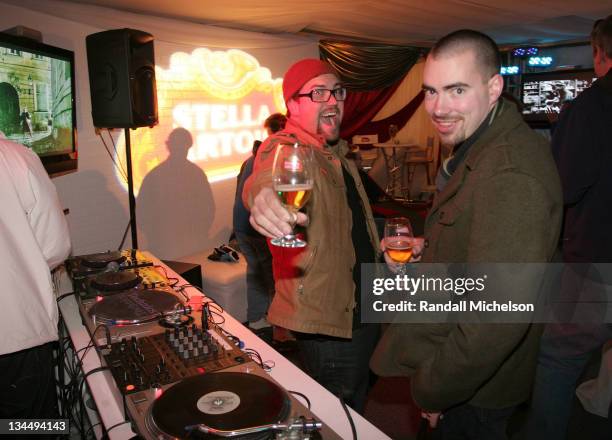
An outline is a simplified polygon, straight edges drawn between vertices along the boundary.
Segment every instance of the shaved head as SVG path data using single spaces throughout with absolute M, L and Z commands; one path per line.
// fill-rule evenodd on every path
M 497 45 L 489 36 L 477 31 L 467 29 L 463 29 L 451 33 L 440 39 L 430 51 L 429 56 L 436 58 L 450 56 L 467 51 L 472 51 L 475 55 L 478 68 L 482 75 L 484 80 L 487 80 L 500 71 L 501 63 L 501 57 Z

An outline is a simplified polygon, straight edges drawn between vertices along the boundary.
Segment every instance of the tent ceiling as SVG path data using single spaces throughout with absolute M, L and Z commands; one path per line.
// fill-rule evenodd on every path
M 259 0 L 255 1 L 231 0 L 72 0 L 79 3 L 87 3 L 127 11 L 163 17 L 180 19 L 203 24 L 274 33 L 309 33 L 337 39 L 352 39 L 408 45 L 429 45 L 444 34 L 460 28 L 472 28 L 488 33 L 500 44 L 543 43 L 587 40 L 594 20 L 612 13 L 610 0 L 407 0 Z

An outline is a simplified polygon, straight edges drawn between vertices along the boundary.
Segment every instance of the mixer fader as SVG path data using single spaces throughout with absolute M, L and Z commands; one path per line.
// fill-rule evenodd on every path
M 104 357 L 122 393 L 127 394 L 172 383 L 190 376 L 219 370 L 243 363 L 246 356 L 237 348 L 230 343 L 214 329 L 204 330 L 193 324 L 179 328 L 166 329 L 165 332 L 139 338 L 134 337 L 112 343 L 110 350 Z M 224 339 L 224 344 L 218 341 Z

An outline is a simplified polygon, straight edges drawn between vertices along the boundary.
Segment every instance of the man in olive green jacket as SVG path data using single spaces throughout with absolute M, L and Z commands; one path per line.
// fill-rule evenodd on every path
M 460 263 L 549 262 L 556 248 L 561 222 L 561 194 L 559 178 L 547 143 L 524 123 L 514 104 L 499 98 L 503 87 L 503 81 L 499 74 L 499 54 L 495 44 L 487 35 L 465 30 L 453 33 L 439 41 L 427 58 L 424 74 L 425 105 L 443 144 L 455 146 L 454 154 L 442 167 L 437 180 L 438 192 L 426 222 L 425 237 L 416 247 L 422 249 L 422 262 Z M 440 323 L 436 324 L 393 324 L 379 344 L 371 361 L 372 370 L 381 375 L 410 375 L 413 398 L 442 438 L 505 439 L 506 422 L 516 405 L 528 399 L 532 383 L 540 333 L 539 326 L 531 324 Z

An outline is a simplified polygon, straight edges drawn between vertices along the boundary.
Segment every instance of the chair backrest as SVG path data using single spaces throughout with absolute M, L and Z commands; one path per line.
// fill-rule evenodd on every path
M 436 161 L 439 153 L 440 146 L 438 138 L 432 136 L 428 136 L 426 142 L 425 149 L 422 149 L 408 153 L 406 162 L 410 162 L 413 160 L 420 163 L 427 162 L 432 162 Z
M 435 149 L 438 148 L 439 150 L 439 143 L 436 138 L 435 139 L 432 135 L 427 137 L 426 146 L 427 150 L 426 151 L 427 160 L 429 161 L 433 161 L 436 155 L 435 154 Z
M 352 139 L 352 144 L 357 145 L 371 145 L 377 143 L 378 143 L 378 134 L 368 134 L 370 135 L 364 134 L 366 135 L 354 135 Z

